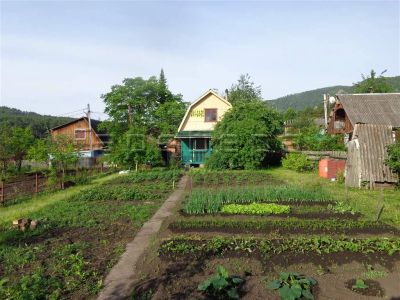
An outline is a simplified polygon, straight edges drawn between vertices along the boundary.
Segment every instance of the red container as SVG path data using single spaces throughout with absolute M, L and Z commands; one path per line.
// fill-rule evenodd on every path
M 346 161 L 344 160 L 328 158 L 325 158 L 319 161 L 319 176 L 322 177 L 330 179 L 335 178 L 336 178 L 337 174 L 340 170 L 344 170 L 345 168 Z

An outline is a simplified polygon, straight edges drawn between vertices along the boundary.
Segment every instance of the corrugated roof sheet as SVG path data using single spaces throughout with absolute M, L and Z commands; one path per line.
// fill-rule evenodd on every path
M 390 125 L 394 127 L 400 127 L 400 93 L 391 93 L 383 94 L 385 93 L 376 94 L 370 93 L 372 94 L 341 94 L 336 95 L 337 99 L 341 102 L 353 126 L 358 123 L 371 124 L 377 124 Z
M 397 182 L 397 175 L 391 171 L 389 167 L 384 163 L 388 156 L 387 151 L 387 146 L 394 143 L 393 132 L 392 126 L 388 125 L 358 124 L 356 124 L 354 129 L 353 140 L 358 139 L 359 148 L 360 169 L 361 173 L 360 179 L 363 181 L 372 182 L 387 182 L 392 183 Z

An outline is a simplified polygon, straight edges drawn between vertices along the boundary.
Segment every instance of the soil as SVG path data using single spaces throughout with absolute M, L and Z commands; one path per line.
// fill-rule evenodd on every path
M 197 291 L 197 285 L 215 274 L 217 266 L 222 265 L 228 270 L 229 275 L 237 275 L 245 279 L 245 283 L 241 288 L 241 299 L 280 299 L 275 291 L 271 291 L 266 288 L 266 284 L 279 276 L 279 271 L 291 271 L 301 273 L 316 279 L 319 284 L 312 290 L 316 299 L 365 299 L 346 287 L 347 282 L 356 275 L 360 275 L 366 270 L 365 263 L 371 263 L 388 272 L 388 277 L 379 280 L 381 295 L 385 294 L 393 299 L 400 296 L 400 291 L 393 282 L 400 279 L 400 256 L 383 258 L 378 255 L 361 255 L 354 253 L 344 253 L 332 255 L 302 255 L 291 253 L 266 259 L 262 259 L 253 253 L 245 256 L 239 254 L 233 255 L 228 253 L 222 257 L 205 257 L 194 259 L 188 256 L 181 256 L 175 260 L 153 258 L 151 264 L 145 259 L 141 267 L 144 273 L 150 271 L 151 278 L 139 281 L 135 288 L 135 299 L 206 299 L 206 297 Z M 150 293 L 153 298 L 139 297 Z M 392 285 L 384 280 L 391 278 Z M 365 296 L 373 296 L 372 291 Z M 154 273 L 155 269 L 159 270 Z
M 25 244 L 31 247 L 38 245 L 45 245 L 46 250 L 37 254 L 36 259 L 38 265 L 46 265 L 51 264 L 54 258 L 48 255 L 67 244 L 80 243 L 84 243 L 91 246 L 84 251 L 85 262 L 88 262 L 87 270 L 95 271 L 98 275 L 98 279 L 102 278 L 107 274 L 110 267 L 115 264 L 117 257 L 115 249 L 119 247 L 124 248 L 127 243 L 131 240 L 135 233 L 131 222 L 122 222 L 111 226 L 101 226 L 101 228 L 58 228 L 47 231 L 37 235 L 24 238 L 23 236 L 17 241 L 5 241 L 5 243 L 15 244 L 16 243 Z M 60 295 L 62 299 L 91 299 L 86 290 L 77 290 L 72 293 L 65 292 Z M 29 273 L 31 266 L 24 266 L 24 268 L 16 271 L 25 274 Z M 52 274 L 45 274 L 51 277 Z M 2 274 L 0 269 L 0 275 Z
M 376 281 L 372 280 L 364 280 L 364 282 L 368 287 L 364 289 L 355 289 L 352 287 L 356 284 L 356 279 L 351 279 L 345 283 L 345 286 L 352 291 L 358 294 L 368 296 L 383 297 L 384 295 L 384 291 L 380 285 L 380 283 Z

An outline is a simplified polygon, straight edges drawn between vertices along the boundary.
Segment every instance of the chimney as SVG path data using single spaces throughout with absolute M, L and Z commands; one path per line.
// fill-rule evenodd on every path
M 229 91 L 228 89 L 225 89 L 225 99 L 229 101 L 228 99 Z

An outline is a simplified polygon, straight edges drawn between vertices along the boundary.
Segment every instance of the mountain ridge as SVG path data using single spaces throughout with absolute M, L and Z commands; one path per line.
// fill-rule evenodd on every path
M 290 107 L 296 110 L 300 110 L 304 109 L 308 107 L 313 107 L 317 106 L 322 105 L 323 98 L 323 94 L 327 94 L 334 95 L 338 93 L 338 92 L 351 93 L 353 92 L 353 86 L 341 85 L 333 85 L 335 86 L 324 87 L 302 92 L 291 94 L 285 96 L 270 100 L 266 100 L 266 103 L 270 104 L 278 109 L 282 111 L 287 109 Z M 393 77 L 386 77 L 388 83 L 393 86 L 396 92 L 400 92 L 400 76 L 395 76 Z

